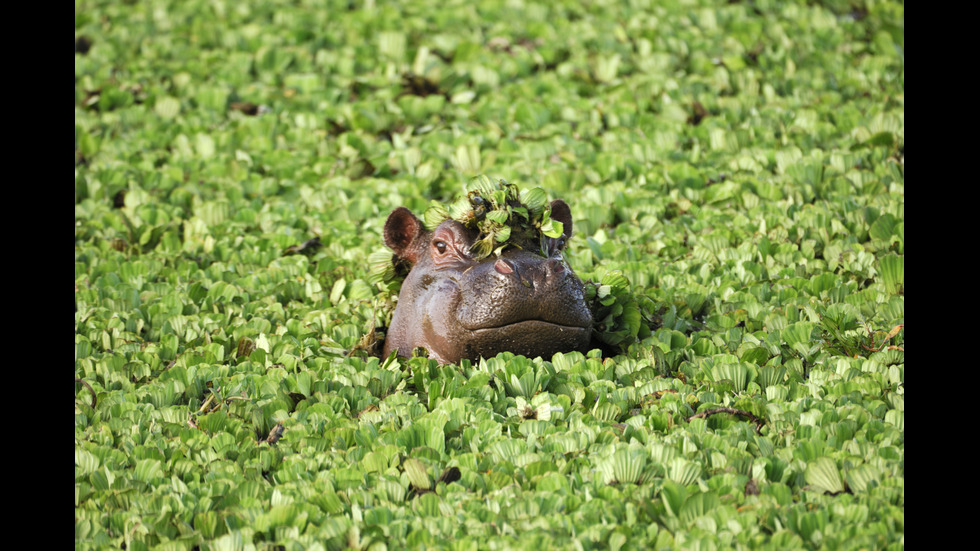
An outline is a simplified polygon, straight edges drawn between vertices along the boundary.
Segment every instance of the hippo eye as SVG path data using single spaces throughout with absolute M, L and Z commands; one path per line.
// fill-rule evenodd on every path
M 433 243 L 433 245 L 437 250 L 439 254 L 445 254 L 448 248 L 448 244 L 443 241 L 439 240 Z

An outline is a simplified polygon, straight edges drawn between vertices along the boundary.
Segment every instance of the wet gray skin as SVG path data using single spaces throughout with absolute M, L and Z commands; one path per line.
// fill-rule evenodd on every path
M 548 358 L 555 353 L 588 349 L 591 337 L 592 317 L 584 298 L 583 284 L 562 258 L 562 251 L 572 231 L 571 211 L 563 201 L 557 200 L 552 203 L 552 219 L 563 223 L 564 233 L 560 238 L 547 240 L 547 257 L 540 255 L 540 243 L 525 243 L 523 247 L 510 247 L 499 257 L 492 255 L 478 262 L 469 250 L 477 234 L 455 221 L 445 221 L 431 233 L 407 208 L 401 207 L 392 212 L 385 224 L 385 241 L 398 257 L 409 262 L 412 267 L 403 284 L 384 346 L 385 357 L 395 350 L 402 356 L 410 356 L 414 348 L 421 347 L 440 363 L 455 363 L 464 358 L 474 360 L 506 351 L 531 357 L 542 356 Z

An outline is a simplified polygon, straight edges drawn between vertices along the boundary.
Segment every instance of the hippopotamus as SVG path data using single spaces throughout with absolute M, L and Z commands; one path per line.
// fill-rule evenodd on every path
M 426 230 L 420 220 L 407 208 L 399 207 L 389 215 L 384 228 L 385 243 L 399 259 L 407 261 L 411 268 L 403 283 L 386 337 L 384 356 L 396 351 L 399 356 L 410 356 L 417 347 L 423 347 L 430 357 L 441 363 L 457 363 L 464 358 L 474 360 L 506 351 L 530 357 L 549 357 L 557 352 L 587 351 L 591 340 L 593 318 L 585 299 L 583 284 L 564 260 L 562 253 L 572 232 L 571 211 L 564 201 L 556 200 L 550 203 L 551 219 L 561 222 L 563 233 L 559 238 L 542 237 L 540 241 L 516 243 L 499 254 L 478 260 L 471 247 L 479 235 L 456 220 L 445 220 L 433 231 Z

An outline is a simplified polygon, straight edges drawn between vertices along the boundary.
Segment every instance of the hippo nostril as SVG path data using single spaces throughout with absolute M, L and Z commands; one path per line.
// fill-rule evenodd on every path
M 555 278 L 561 278 L 565 269 L 563 262 L 555 258 L 550 258 L 543 263 L 542 268 L 539 272 L 540 275 L 544 280 L 549 281 Z
M 506 260 L 501 258 L 496 260 L 494 267 L 497 272 L 503 274 L 510 274 L 514 272 L 514 267 Z

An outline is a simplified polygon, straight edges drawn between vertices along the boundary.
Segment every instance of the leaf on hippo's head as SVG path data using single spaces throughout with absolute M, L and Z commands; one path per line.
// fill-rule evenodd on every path
M 521 203 L 525 205 L 528 211 L 533 214 L 540 214 L 548 204 L 546 192 L 541 188 L 532 188 L 521 192 L 520 197 Z
M 442 204 L 436 201 L 431 201 L 429 206 L 425 211 L 423 215 L 423 223 L 427 230 L 432 231 L 436 229 L 442 222 L 450 219 L 450 214 L 448 209 Z
M 510 216 L 508 210 L 494 210 L 486 213 L 485 217 L 489 220 L 498 224 L 506 224 Z
M 479 235 L 471 248 L 478 260 L 493 254 L 500 254 L 507 248 L 513 246 L 526 246 L 530 243 L 536 243 L 546 238 L 560 238 L 564 231 L 562 223 L 551 219 L 547 193 L 540 188 L 524 190 L 501 179 L 496 181 L 482 174 L 472 181 L 465 191 L 465 196 L 458 198 L 446 208 L 437 207 L 435 203 L 427 209 L 425 223 L 430 229 L 447 219 L 455 220 L 467 227 L 478 231 Z
M 555 220 L 549 219 L 541 225 L 540 228 L 541 233 L 548 237 L 555 238 L 561 237 L 564 231 L 563 224 Z
M 449 219 L 450 218 L 466 225 L 474 218 L 472 205 L 467 197 L 462 197 L 457 199 L 449 205 L 448 210 Z

